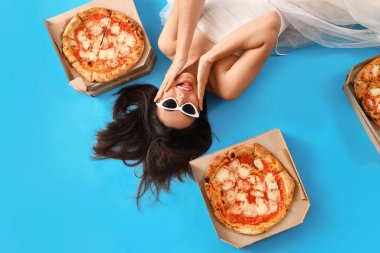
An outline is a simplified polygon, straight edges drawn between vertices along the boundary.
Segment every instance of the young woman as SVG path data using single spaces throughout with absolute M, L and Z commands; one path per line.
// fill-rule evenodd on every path
M 236 99 L 253 81 L 274 49 L 277 53 L 277 44 L 282 48 L 291 47 L 298 47 L 312 40 L 326 46 L 345 47 L 357 47 L 380 45 L 376 32 L 369 29 L 357 31 L 331 22 L 338 15 L 341 25 L 353 23 L 346 11 L 339 5 L 332 5 L 331 1 L 285 0 L 263 0 L 259 1 L 249 0 L 228 1 L 224 0 L 177 0 L 165 9 L 169 15 L 158 42 L 159 49 L 173 61 L 159 89 L 151 85 L 138 85 L 126 87 L 119 92 L 113 111 L 113 121 L 108 124 L 105 130 L 99 132 L 94 150 L 98 158 L 112 158 L 119 159 L 129 166 L 143 165 L 140 184 L 137 193 L 137 202 L 149 188 L 157 197 L 161 190 L 169 190 L 171 178 L 176 177 L 181 180 L 183 175 L 191 173 L 188 162 L 206 152 L 211 144 L 211 130 L 207 118 L 206 104 L 204 100 L 205 91 L 212 92 L 224 100 Z M 329 14 L 323 7 L 327 5 L 333 11 Z M 323 10 L 323 18 L 319 16 L 317 10 Z

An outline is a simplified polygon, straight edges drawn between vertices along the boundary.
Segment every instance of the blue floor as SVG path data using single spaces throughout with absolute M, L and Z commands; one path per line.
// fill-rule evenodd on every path
M 0 44 L 2 50 L 0 74 L 2 78 L 0 104 L 1 119 L 0 130 L 0 253 L 57 253 L 186 252 L 238 252 L 235 248 L 218 240 L 196 183 L 190 179 L 182 183 L 174 182 L 170 193 L 161 195 L 161 204 L 146 196 L 143 200 L 141 212 L 137 210 L 134 197 L 139 180 L 134 176 L 133 169 L 125 168 L 120 161 L 92 161 L 90 157 L 95 133 L 111 118 L 110 111 L 114 98 L 110 92 L 95 98 L 76 93 L 68 84 L 66 77 L 43 24 L 42 18 L 49 18 L 86 2 L 85 0 L 27 1 L 5 1 L 1 5 L 3 23 Z M 274 128 L 282 130 L 311 201 L 311 208 L 303 224 L 299 226 L 245 248 L 241 252 L 360 252 L 378 250 L 380 174 L 380 158 L 366 134 L 342 90 L 346 75 L 351 66 L 380 53 L 380 49 L 330 49 L 315 46 L 295 51 L 284 57 L 271 57 L 257 79 L 239 99 L 227 103 L 209 94 L 209 118 L 216 137 L 209 153 Z M 170 63 L 157 49 L 157 39 L 162 28 L 158 14 L 166 1 L 137 0 L 136 5 L 158 58 L 152 72 L 132 83 L 147 82 L 159 85 Z

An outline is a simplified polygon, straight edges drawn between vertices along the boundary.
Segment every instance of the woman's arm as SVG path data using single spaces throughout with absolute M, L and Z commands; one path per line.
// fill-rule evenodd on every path
M 174 53 L 174 56 L 170 57 L 170 58 L 174 57 L 173 62 L 166 74 L 155 99 L 156 101 L 162 96 L 163 92 L 171 87 L 176 76 L 181 72 L 187 61 L 189 52 L 195 29 L 203 8 L 205 0 L 178 0 L 174 2 L 173 10 L 167 24 L 164 28 L 159 40 L 159 46 L 162 51 Z M 175 52 L 170 48 L 174 46 L 176 48 Z M 165 43 L 171 43 L 175 45 L 169 45 Z M 167 38 L 173 38 L 171 39 L 165 39 Z
M 259 18 L 244 24 L 220 41 L 216 45 L 200 58 L 198 73 L 198 97 L 201 102 L 203 99 L 205 88 L 207 84 L 210 71 L 214 71 L 215 81 L 215 86 L 212 91 L 222 98 L 229 100 L 238 97 L 250 84 L 260 71 L 276 42 L 281 23 L 280 18 L 276 12 L 271 12 Z M 240 57 L 231 57 L 235 52 L 244 51 Z
M 193 37 L 195 29 L 203 8 L 205 0 L 177 0 L 178 2 L 179 13 L 178 18 L 178 29 L 177 36 L 176 53 L 176 57 L 183 58 L 187 59 L 189 51 Z

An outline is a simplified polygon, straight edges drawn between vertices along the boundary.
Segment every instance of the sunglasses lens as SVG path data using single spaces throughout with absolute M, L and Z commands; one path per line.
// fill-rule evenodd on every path
M 162 103 L 163 106 L 169 109 L 173 109 L 177 107 L 177 104 L 175 100 L 173 99 L 169 99 Z
M 191 115 L 195 115 L 196 113 L 195 109 L 192 105 L 188 104 L 185 104 L 182 109 L 183 109 L 183 111 Z

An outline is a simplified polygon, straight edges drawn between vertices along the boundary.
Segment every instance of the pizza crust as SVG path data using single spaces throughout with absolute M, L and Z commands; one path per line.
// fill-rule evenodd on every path
M 91 68 L 88 68 L 84 67 L 83 63 L 81 64 L 78 60 L 76 63 L 75 61 L 72 65 L 84 78 L 86 80 L 90 82 L 92 81 L 92 77 L 93 71 Z
M 63 37 L 68 38 L 74 40 L 75 38 L 75 31 L 81 27 L 81 26 L 85 27 L 84 26 L 80 18 L 76 15 L 70 21 L 65 28 L 63 33 L 62 36 Z
M 98 14 L 110 17 L 112 12 L 109 10 L 105 8 L 99 7 L 95 7 L 87 9 L 86 9 L 79 12 L 78 15 L 82 20 L 84 20 L 91 16 L 95 14 Z
M 206 172 L 204 185 L 206 194 L 209 200 L 216 218 L 226 227 L 240 233 L 253 235 L 262 233 L 270 229 L 284 218 L 291 204 L 295 186 L 294 180 L 278 160 L 272 154 L 259 144 L 255 144 L 241 145 L 228 150 L 225 154 L 215 157 Z M 268 220 L 261 222 L 248 224 L 237 221 L 241 218 L 229 219 L 227 213 L 239 215 L 243 214 L 253 218 L 262 215 Z M 255 159 L 261 159 L 264 167 L 259 170 L 260 164 L 255 165 Z M 276 178 L 284 183 L 280 187 Z M 247 199 L 254 197 L 254 203 Z M 252 157 L 245 161 L 244 156 Z M 243 161 L 238 161 L 239 157 Z M 247 185 L 248 181 L 252 183 Z M 261 198 L 261 204 L 258 202 Z M 272 206 L 275 211 L 271 210 Z
M 295 183 L 293 179 L 290 175 L 286 170 L 284 170 L 277 175 L 282 179 L 285 186 L 285 200 L 284 205 L 288 207 L 290 206 L 294 192 L 295 188 Z
M 78 59 L 73 52 L 79 49 L 77 48 L 79 47 L 75 40 L 67 38 L 68 37 L 63 37 L 62 40 L 62 48 L 63 52 L 66 56 L 66 57 L 71 64 L 79 60 Z

